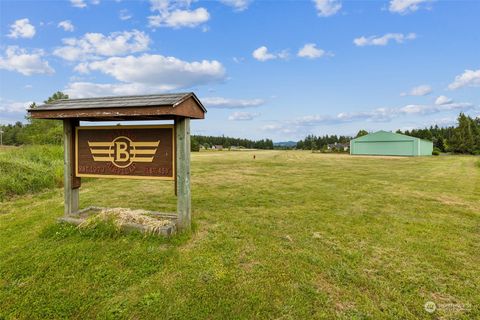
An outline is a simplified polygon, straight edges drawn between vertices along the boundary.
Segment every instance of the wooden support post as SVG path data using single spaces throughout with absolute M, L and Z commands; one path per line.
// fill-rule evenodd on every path
M 191 227 L 191 201 L 190 178 L 190 118 L 177 118 L 175 122 L 176 148 L 176 169 L 177 206 L 178 226 L 179 231 L 188 231 Z
M 79 191 L 78 187 L 74 189 L 74 165 L 73 167 L 74 159 L 74 146 L 73 139 L 75 132 L 75 126 L 79 123 L 72 120 L 68 119 L 63 121 L 64 135 L 64 214 L 69 215 L 77 213 L 79 208 Z

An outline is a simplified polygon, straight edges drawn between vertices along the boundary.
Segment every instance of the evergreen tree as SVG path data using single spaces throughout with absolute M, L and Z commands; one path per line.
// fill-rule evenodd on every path
M 356 138 L 367 135 L 368 133 L 366 130 L 362 129 L 360 130 L 359 131 L 356 136 Z
M 25 126 L 23 133 L 19 140 L 23 144 L 61 144 L 63 137 L 63 126 L 61 121 L 40 119 L 34 119 L 27 116 L 26 119 L 28 120 L 29 124 Z M 43 103 L 51 103 L 57 100 L 64 99 L 68 99 L 69 96 L 59 91 L 57 91 L 51 96 L 46 99 Z M 35 108 L 37 107 L 35 103 L 30 104 L 30 108 Z
M 449 143 L 451 150 L 458 153 L 469 153 L 471 154 L 475 152 L 476 142 L 476 137 L 474 137 L 474 133 L 476 133 L 476 125 L 474 120 L 462 113 L 458 116 L 458 126 L 454 129 L 454 133 L 452 138 Z
M 57 100 L 65 99 L 69 99 L 69 96 L 60 91 L 58 91 L 56 92 L 46 100 L 45 99 L 44 103 L 51 103 Z

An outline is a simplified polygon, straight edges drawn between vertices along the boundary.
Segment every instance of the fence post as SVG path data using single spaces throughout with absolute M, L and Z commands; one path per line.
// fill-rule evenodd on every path
M 63 120 L 64 144 L 64 214 L 69 215 L 77 213 L 79 208 L 79 188 L 74 188 L 74 152 L 74 144 L 75 126 L 78 125 L 78 121 L 67 119 Z
M 182 117 L 176 119 L 175 123 L 176 145 L 176 177 L 177 199 L 177 207 L 178 225 L 179 231 L 188 231 L 191 227 L 191 201 L 190 178 L 190 119 Z

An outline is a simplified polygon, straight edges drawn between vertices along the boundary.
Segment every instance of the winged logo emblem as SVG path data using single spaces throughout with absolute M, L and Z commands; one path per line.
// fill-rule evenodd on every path
M 110 142 L 96 142 L 88 141 L 89 148 L 94 161 L 99 162 L 110 162 L 118 168 L 124 168 L 129 167 L 132 163 L 139 162 L 152 163 L 160 143 L 160 140 L 148 142 L 135 142 L 125 136 L 119 136 Z

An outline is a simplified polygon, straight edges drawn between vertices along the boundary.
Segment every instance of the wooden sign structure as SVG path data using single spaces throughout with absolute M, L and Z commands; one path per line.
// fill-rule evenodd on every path
M 175 180 L 175 192 L 177 196 L 177 229 L 181 231 L 191 229 L 190 155 L 190 119 L 204 119 L 206 110 L 193 92 L 184 93 L 75 99 L 58 100 L 52 103 L 39 106 L 28 110 L 31 117 L 37 119 L 50 119 L 63 120 L 64 128 L 64 214 L 67 216 L 76 214 L 79 210 L 79 192 L 82 177 L 122 178 L 141 179 Z M 143 120 L 173 120 L 173 125 L 97 126 L 80 126 L 80 121 L 140 121 Z

